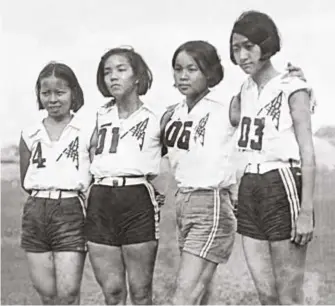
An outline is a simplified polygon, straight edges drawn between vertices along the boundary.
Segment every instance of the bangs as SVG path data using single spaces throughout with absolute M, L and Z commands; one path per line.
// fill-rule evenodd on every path
M 254 44 L 261 45 L 262 45 L 262 43 L 268 39 L 268 34 L 266 30 L 261 26 L 253 21 L 247 20 L 241 20 L 236 23 L 233 29 L 233 33 L 239 34 L 245 36 L 248 40 Z

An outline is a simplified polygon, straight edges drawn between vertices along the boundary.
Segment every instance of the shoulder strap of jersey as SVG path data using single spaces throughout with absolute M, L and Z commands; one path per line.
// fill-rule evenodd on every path
M 241 94 L 242 86 L 241 89 L 237 95 L 233 96 L 230 102 L 229 111 L 229 118 L 230 122 L 233 127 L 237 127 L 239 124 L 240 119 L 241 115 Z
M 171 105 L 167 107 L 167 109 L 163 115 L 160 121 L 160 129 L 162 133 L 164 131 L 167 124 L 171 119 L 174 113 L 176 106 L 177 108 L 178 102 L 177 104 Z
M 241 113 L 241 96 L 239 92 L 237 95 L 232 97 L 230 104 L 229 111 L 229 118 L 230 122 L 233 127 L 237 127 L 239 124 Z
M 167 124 L 171 119 L 173 115 L 178 104 L 179 103 L 172 105 L 167 107 L 167 109 L 163 115 L 160 121 L 160 138 L 162 146 L 162 156 L 166 155 L 167 154 L 167 150 L 166 146 L 164 142 L 164 134 L 165 128 Z

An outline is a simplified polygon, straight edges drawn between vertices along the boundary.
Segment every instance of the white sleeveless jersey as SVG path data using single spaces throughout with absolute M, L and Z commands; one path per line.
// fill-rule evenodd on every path
M 263 89 L 259 96 L 256 83 L 249 77 L 241 88 L 241 118 L 237 133 L 237 146 L 238 150 L 247 156 L 247 163 L 260 163 L 277 161 L 286 162 L 290 160 L 300 162 L 299 147 L 295 135 L 292 118 L 290 112 L 289 99 L 292 94 L 300 90 L 308 90 L 311 94 L 311 90 L 307 83 L 296 77 L 283 77 L 283 75 L 279 75 L 268 82 Z
M 175 178 L 179 187 L 202 188 L 215 188 L 219 187 L 224 188 L 236 183 L 235 176 L 235 171 L 229 160 L 233 148 L 232 143 L 232 135 L 235 129 L 230 125 L 228 109 L 222 104 L 210 98 L 210 93 L 194 106 L 192 110 L 188 113 L 188 107 L 185 101 L 177 105 L 171 118 L 167 124 L 164 133 L 164 142 L 167 147 L 169 160 L 175 175 Z
M 22 137 L 31 153 L 30 163 L 24 181 L 24 187 L 29 190 L 35 189 L 38 190 L 54 190 L 56 189 L 85 191 L 88 187 L 91 181 L 91 176 L 89 172 L 90 163 L 89 154 L 90 139 L 95 126 L 90 123 L 79 120 L 75 115 L 70 122 L 64 129 L 60 138 L 58 141 L 51 141 L 42 122 L 23 130 Z
M 118 110 L 117 106 L 109 103 L 100 108 L 97 114 L 98 140 L 98 144 L 96 151 L 91 167 L 91 172 L 95 178 L 100 178 L 114 176 L 122 176 L 158 174 L 161 154 L 160 131 L 159 118 L 147 105 L 143 105 L 126 119 L 119 119 Z

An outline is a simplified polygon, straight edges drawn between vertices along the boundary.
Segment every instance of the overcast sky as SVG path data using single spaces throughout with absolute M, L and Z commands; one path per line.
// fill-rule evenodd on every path
M 172 86 L 171 58 L 174 51 L 180 44 L 188 40 L 199 39 L 209 41 L 218 48 L 225 70 L 225 79 L 215 90 L 223 103 L 229 103 L 230 98 L 238 89 L 245 76 L 229 59 L 229 39 L 230 31 L 235 20 L 244 10 L 255 9 L 268 13 L 275 21 L 281 33 L 283 46 L 281 52 L 274 57 L 274 64 L 281 70 L 288 60 L 302 67 L 311 85 L 315 90 L 319 105 L 313 120 L 315 129 L 324 124 L 334 124 L 333 114 L 335 109 L 332 89 L 334 77 L 335 63 L 331 58 L 334 53 L 333 46 L 335 6 L 333 0 L 296 0 L 292 1 L 246 0 L 227 1 L 217 0 L 82 0 L 2 0 L 1 16 L 2 22 L 2 54 L 1 123 L 1 139 L 3 145 L 18 141 L 20 129 L 38 117 L 34 87 L 39 71 L 51 60 L 64 62 L 73 68 L 84 90 L 86 109 L 92 111 L 104 101 L 96 87 L 96 69 L 101 56 L 107 49 L 122 45 L 132 45 L 144 58 L 153 71 L 154 77 L 153 87 L 143 100 L 158 106 L 162 106 L 178 102 L 181 97 Z

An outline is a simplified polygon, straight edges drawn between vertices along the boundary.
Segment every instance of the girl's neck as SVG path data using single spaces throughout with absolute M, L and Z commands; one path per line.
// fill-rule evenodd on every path
M 207 87 L 206 89 L 197 95 L 195 96 L 186 97 L 186 103 L 188 107 L 188 111 L 190 112 L 199 101 L 205 96 L 209 93 L 209 89 Z
M 61 117 L 51 117 L 49 116 L 43 120 L 43 124 L 49 137 L 50 141 L 55 142 L 57 142 L 60 138 L 64 130 L 69 123 L 73 117 L 73 115 L 69 113 Z
M 270 60 L 266 61 L 259 71 L 256 72 L 252 77 L 253 81 L 257 84 L 258 89 L 261 91 L 268 82 L 279 74 L 279 73 L 273 66 Z
M 46 117 L 46 123 L 53 125 L 66 125 L 70 122 L 73 117 L 74 116 L 70 113 L 68 113 L 63 116 L 57 117 L 52 117 L 50 116 Z
M 140 100 L 138 95 L 134 93 L 124 97 L 120 100 L 115 100 L 118 110 L 119 115 L 121 119 L 124 119 L 128 117 L 137 110 L 143 105 L 143 102 Z

